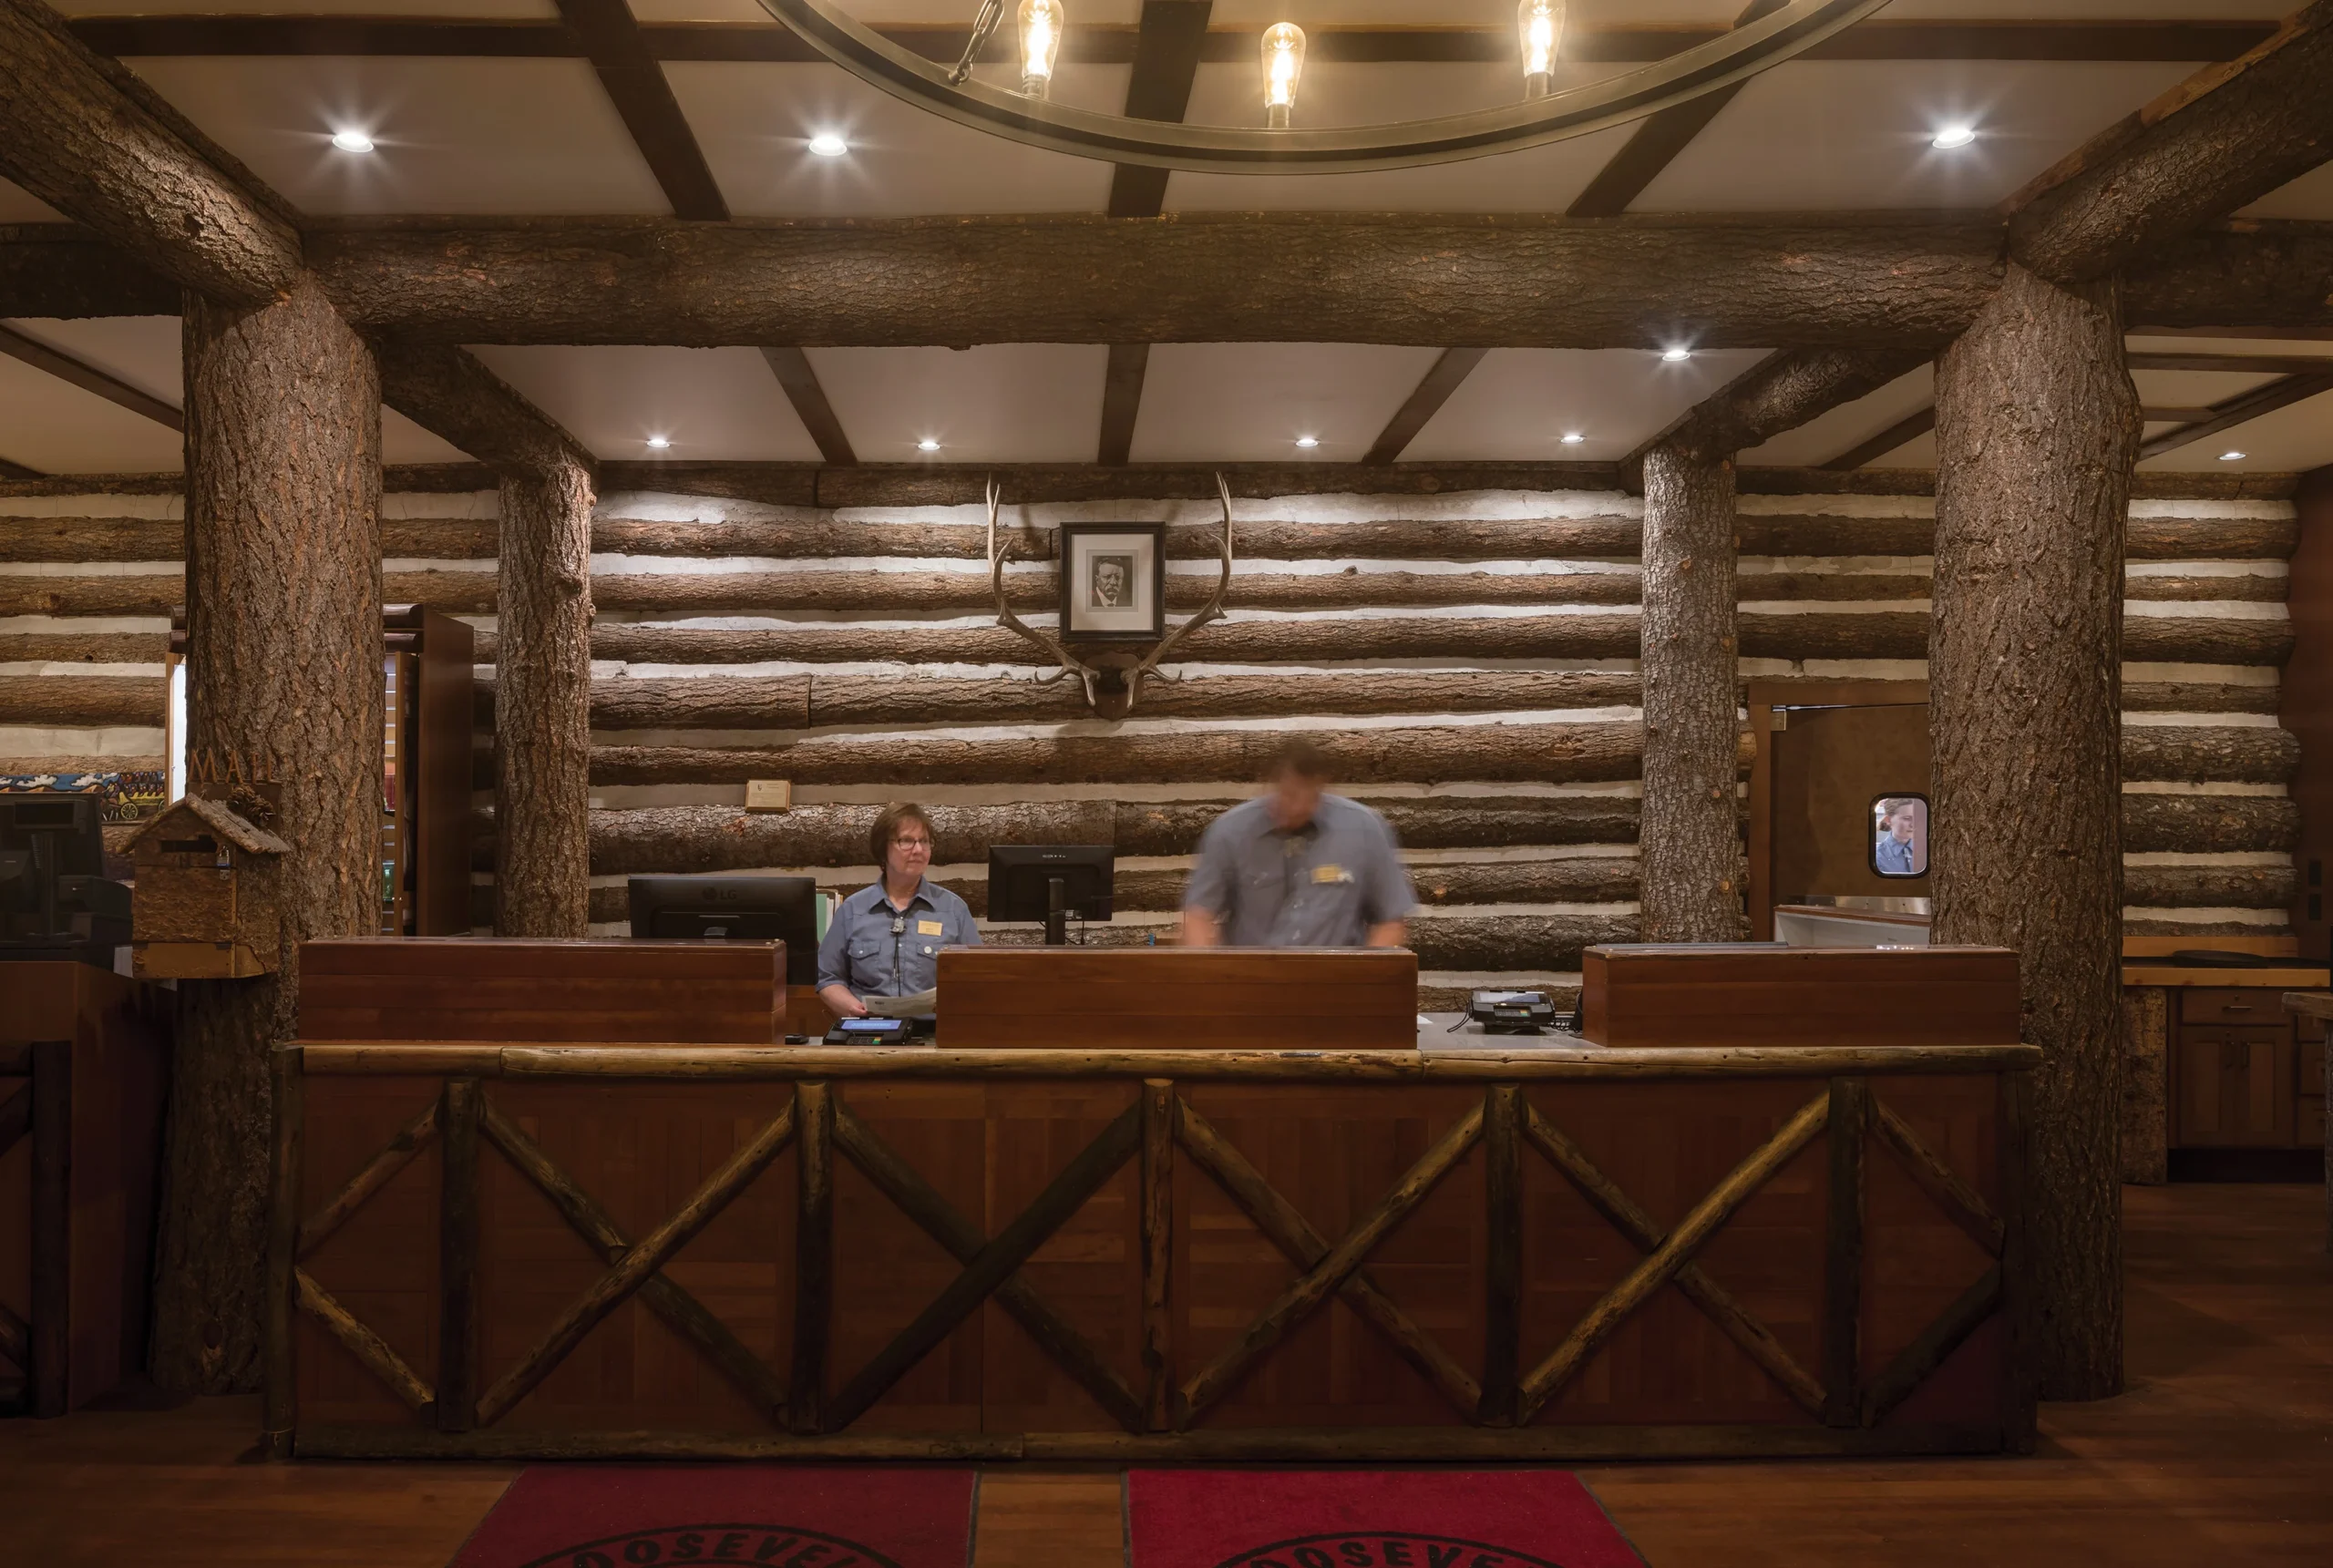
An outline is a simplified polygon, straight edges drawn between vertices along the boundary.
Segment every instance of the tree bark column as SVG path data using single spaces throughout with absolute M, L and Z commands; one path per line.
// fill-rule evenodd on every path
M 1934 940 L 2005 946 L 2020 953 L 2024 1038 L 2045 1052 L 2034 1086 L 2028 1228 L 2040 1394 L 2048 1399 L 2108 1398 L 2122 1388 L 2122 1266 L 2120 1218 L 2121 648 L 2124 534 L 2141 423 L 2113 281 L 2062 287 L 2010 262 L 2001 290 L 1937 363 L 1937 537 L 1929 660 L 1933 767 Z
M 1738 734 L 1734 474 L 1731 459 L 1664 441 L 1645 455 L 1640 652 L 1644 709 L 1643 797 L 1640 831 L 1642 939 L 1659 942 L 1739 941 L 1745 931 L 1742 900 L 1745 856 L 1737 819 Z
M 590 569 L 593 478 L 579 462 L 553 462 L 507 473 L 500 485 L 496 706 L 496 931 L 505 937 L 580 938 L 587 934 L 589 917 L 588 828 L 591 597 Z
M 184 312 L 190 753 L 279 780 L 282 804 L 273 830 L 289 841 L 277 973 L 257 979 L 181 982 L 159 1238 L 151 1372 L 163 1388 L 204 1392 L 251 1390 L 260 1382 L 271 1121 L 270 1046 L 297 1033 L 296 944 L 310 937 L 365 935 L 377 929 L 384 705 L 381 663 L 379 384 L 371 352 L 340 318 L 312 276 L 301 275 L 285 296 L 249 307 L 215 304 L 190 292 Z

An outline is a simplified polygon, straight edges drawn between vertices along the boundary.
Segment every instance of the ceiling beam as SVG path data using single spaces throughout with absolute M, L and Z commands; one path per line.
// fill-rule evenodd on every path
M 1834 471 L 1856 470 L 1934 430 L 1937 418 L 1935 407 L 1931 405 L 1858 444 L 1838 456 L 1822 465 L 1824 469 Z
M 383 402 L 498 474 L 525 477 L 571 464 L 594 472 L 598 462 L 579 441 L 466 350 L 450 345 L 416 344 L 385 339 L 374 344 L 380 373 Z
M 1178 123 L 1184 119 L 1207 36 L 1213 0 L 1144 0 L 1124 109 L 1129 118 Z M 1103 464 L 1124 465 L 1129 461 L 1151 354 L 1148 343 L 1115 343 L 1109 346 L 1097 455 Z M 1112 218 L 1155 218 L 1162 215 L 1170 170 L 1143 166 L 1115 166 L 1107 211 Z
M 39 470 L 5 459 L 0 457 L 0 480 L 46 480 L 51 477 Z
M 174 431 L 184 432 L 182 410 L 99 369 L 5 325 L 0 325 L 0 352 Z
M 2223 354 L 2194 354 L 2147 352 L 2126 354 L 2126 365 L 2133 371 L 2145 370 L 2270 374 L 2292 374 L 2333 372 L 2333 356 L 2302 355 L 2265 355 L 2254 356 Z
M 373 330 L 452 343 L 883 345 L 1307 340 L 1452 346 L 1655 347 L 1684 338 L 1704 346 L 1902 343 L 1926 351 L 1957 334 L 1996 287 L 1999 234 L 1996 225 L 1557 220 L 1296 214 L 1128 222 L 1098 218 L 925 220 L 708 225 L 650 220 L 547 220 L 463 226 L 434 221 L 316 225 L 308 253 L 344 314 Z
M 691 220 L 726 220 L 732 214 L 659 63 L 649 51 L 627 0 L 556 0 L 562 20 L 576 37 L 677 218 Z
M 1925 353 L 1896 349 L 1847 349 L 1779 351 L 1726 385 L 1639 448 L 1623 465 L 1624 473 L 1635 472 L 1651 447 L 1667 445 L 1701 458 L 1728 457 L 1756 446 L 1832 409 L 1876 391 L 1915 369 L 1928 357 Z
M 2333 372 L 2289 375 L 2213 405 L 2208 417 L 2165 433 L 2143 443 L 2140 452 L 2141 460 L 2155 457 L 2333 389 Z
M 2319 0 L 2291 16 L 2272 37 L 2234 62 L 2206 67 L 2062 159 L 2002 204 L 2009 221 L 2009 254 L 2018 263 L 2055 281 L 2080 282 L 2115 272 L 2169 241 L 2235 210 L 2333 159 L 2333 2 Z
M 1653 113 L 1639 122 L 1629 139 L 1570 204 L 1567 215 L 1579 218 L 1619 216 L 1668 168 L 1748 83 L 1733 83 Z M 1733 23 L 1737 29 L 1786 5 L 1789 0 L 1753 0 Z
M 178 315 L 184 305 L 181 286 L 133 260 L 126 251 L 77 224 L 50 223 L 0 226 L 0 317 L 78 319 L 102 316 Z
M 290 222 L 264 207 L 161 117 L 130 97 L 114 78 L 122 68 L 92 54 L 46 5 L 0 4 L 0 170 L 34 195 L 103 235 L 150 269 L 223 302 L 250 303 L 270 299 L 291 287 L 302 270 L 302 240 Z
M 766 346 L 760 351 L 826 463 L 851 466 L 859 461 L 805 352 L 797 346 Z
M 536 57 L 578 57 L 586 52 L 574 33 L 558 22 L 375 16 L 245 15 L 97 16 L 74 18 L 73 31 L 94 48 L 117 56 L 272 56 Z M 1847 60 L 2157 61 L 2210 62 L 2234 59 L 2274 33 L 2275 24 L 2252 21 L 1959 21 L 1868 20 L 1815 46 L 1804 58 Z M 1308 43 L 1312 59 L 1335 63 L 1511 63 L 1516 49 L 1512 28 L 1362 27 L 1313 29 Z M 638 29 L 652 57 L 660 61 L 817 63 L 824 57 L 786 28 L 772 23 L 650 23 Z M 1578 25 L 1567 30 L 1566 57 L 1582 63 L 1649 64 L 1721 36 L 1719 29 L 1691 26 Z M 1077 25 L 1065 36 L 1062 58 L 1071 63 L 1124 65 L 1136 56 L 1138 26 Z M 963 26 L 895 25 L 876 27 L 877 33 L 927 58 L 953 64 L 970 36 Z M 1211 29 L 1205 38 L 1205 59 L 1211 64 L 1253 64 L 1258 27 Z M 1006 59 L 1010 39 L 1000 36 L 984 58 Z
M 1399 409 L 1394 413 L 1362 461 L 1366 465 L 1391 464 L 1395 460 L 1491 351 L 1486 347 L 1445 348 Z

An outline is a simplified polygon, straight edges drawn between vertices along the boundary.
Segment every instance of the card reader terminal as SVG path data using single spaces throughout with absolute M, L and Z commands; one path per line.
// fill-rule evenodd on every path
M 910 1043 L 912 1027 L 910 1019 L 867 1017 L 839 1019 L 825 1038 L 825 1043 L 850 1045 L 896 1045 Z

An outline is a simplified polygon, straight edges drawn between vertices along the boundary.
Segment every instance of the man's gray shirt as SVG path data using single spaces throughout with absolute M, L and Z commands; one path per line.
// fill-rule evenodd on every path
M 1413 886 L 1400 861 L 1393 834 L 1380 814 L 1347 797 L 1324 794 L 1308 826 L 1285 834 L 1274 825 L 1266 799 L 1250 800 L 1224 813 L 1205 831 L 1183 904 L 1221 920 L 1225 945 L 1240 947 L 1359 947 L 1372 926 L 1405 918 L 1416 906 Z
M 879 882 L 840 901 L 819 950 L 817 985 L 822 988 L 840 982 L 858 996 L 908 996 L 935 987 L 937 954 L 943 946 L 979 946 L 981 938 L 968 906 L 956 895 L 926 880 L 903 910 L 895 910 Z

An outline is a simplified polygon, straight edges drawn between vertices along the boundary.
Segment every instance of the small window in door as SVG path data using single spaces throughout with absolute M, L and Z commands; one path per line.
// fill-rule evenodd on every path
M 1878 876 L 1892 878 L 1925 877 L 1928 869 L 1929 803 L 1924 795 L 1914 794 L 1893 794 L 1876 797 L 1871 804 L 1871 867 Z

